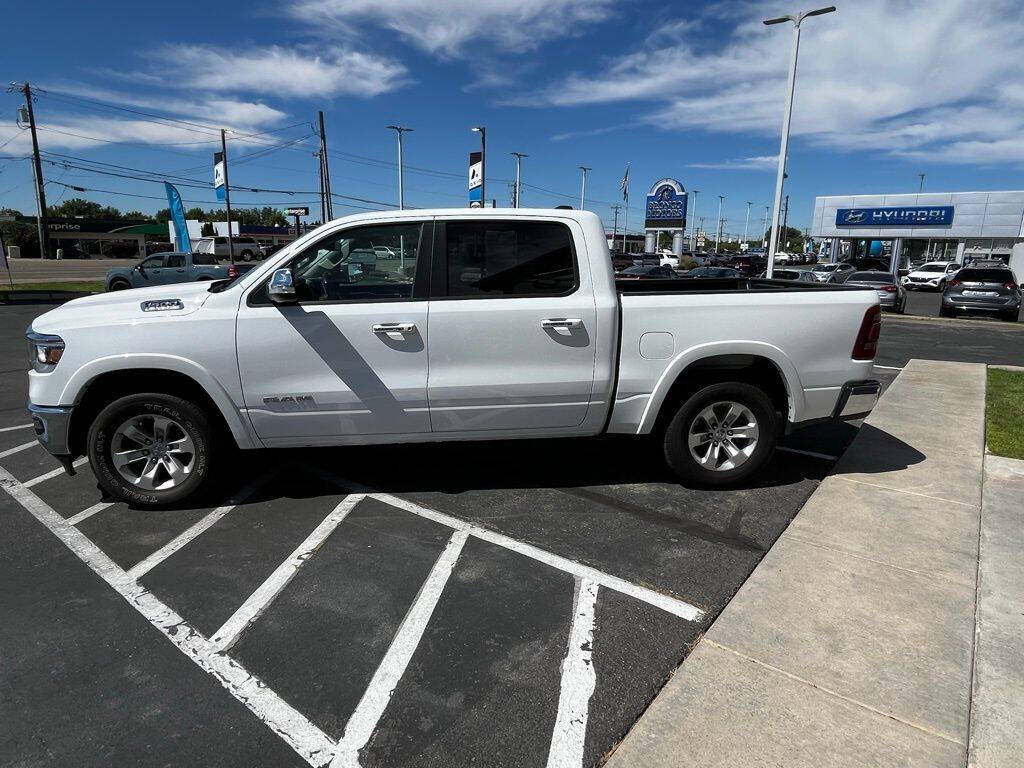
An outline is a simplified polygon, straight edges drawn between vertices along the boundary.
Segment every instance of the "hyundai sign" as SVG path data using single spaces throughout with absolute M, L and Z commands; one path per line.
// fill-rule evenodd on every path
M 954 206 L 900 206 L 896 207 L 861 208 L 837 208 L 835 222 L 837 227 L 899 227 L 948 226 L 952 224 L 954 212 Z
M 673 179 L 665 178 L 653 184 L 646 198 L 645 229 L 660 229 L 679 230 L 685 227 L 687 208 L 687 196 L 681 184 Z

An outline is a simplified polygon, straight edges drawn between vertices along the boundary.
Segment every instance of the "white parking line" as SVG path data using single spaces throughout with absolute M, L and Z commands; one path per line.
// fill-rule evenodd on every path
M 23 483 L 25 488 L 30 488 L 41 483 L 65 473 L 64 467 L 58 467 L 58 468 Z M 87 457 L 81 457 L 73 462 L 73 467 L 76 468 L 88 462 Z
M 39 444 L 37 440 L 35 440 L 22 444 L 0 452 L 0 458 L 4 458 L 28 449 Z
M 691 621 L 699 621 L 704 614 L 702 610 L 683 601 L 624 580 L 579 563 L 500 534 L 389 494 L 369 492 L 359 487 L 367 496 L 469 534 L 571 574 L 575 577 L 592 581 L 600 585 L 642 601 L 681 618 Z M 357 485 L 335 478 L 343 486 L 355 490 Z
M 338 744 L 338 749 L 330 768 L 359 768 L 358 752 L 370 739 L 420 640 L 469 534 L 467 530 L 455 530 L 421 588 L 355 710 L 347 722 L 344 735 Z
M 303 715 L 292 707 L 236 661 L 217 652 L 212 643 L 173 610 L 140 585 L 83 534 L 8 472 L 0 466 L 0 487 L 32 514 L 193 662 L 216 679 L 229 693 L 252 712 L 312 766 L 324 766 L 334 754 L 335 742 Z
M 889 370 L 902 371 L 903 369 L 902 367 L 898 367 L 881 365 L 877 365 L 877 364 L 872 366 L 875 368 L 885 370 Z
M 270 478 L 262 477 L 249 485 L 229 500 L 228 504 L 214 509 L 203 518 L 162 547 L 128 570 L 128 575 L 137 580 L 154 567 L 203 533 L 253 493 Z
M 365 497 L 361 494 L 354 494 L 345 498 L 275 570 L 210 638 L 220 653 L 230 649 L 245 629 L 261 615 L 292 580 L 304 563 L 308 561 L 354 507 Z
M 577 579 L 573 610 L 573 619 L 569 635 L 567 654 L 562 665 L 559 704 L 546 768 L 581 768 L 583 763 L 585 739 L 590 699 L 596 687 L 596 675 L 593 664 L 593 639 L 596 619 L 595 608 L 599 585 L 585 579 Z
M 114 503 L 100 502 L 82 511 L 67 519 L 67 521 L 70 525 L 75 526 L 97 513 L 113 505 Z
M 816 458 L 832 461 L 838 460 L 837 456 L 806 450 L 787 447 L 785 446 L 777 446 L 775 450 L 791 453 L 810 456 Z
M 0 428 L 0 433 L 24 429 L 32 427 L 32 423 L 24 424 Z

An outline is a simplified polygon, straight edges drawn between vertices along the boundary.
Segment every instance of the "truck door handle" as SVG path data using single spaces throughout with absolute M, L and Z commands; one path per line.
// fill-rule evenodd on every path
M 372 325 L 372 331 L 377 334 L 385 334 L 393 332 L 402 333 L 413 333 L 416 329 L 415 323 L 410 322 L 403 322 L 399 323 L 381 323 Z
M 576 328 L 583 325 L 583 321 L 578 318 L 549 318 L 541 321 L 541 328 Z

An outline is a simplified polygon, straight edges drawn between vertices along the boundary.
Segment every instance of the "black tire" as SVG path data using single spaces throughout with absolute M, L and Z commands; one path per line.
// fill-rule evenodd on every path
M 956 318 L 956 309 L 948 309 L 945 307 L 940 307 L 940 317 L 952 318 Z
M 87 451 L 90 464 L 102 488 L 115 498 L 139 507 L 160 507 L 175 504 L 200 492 L 211 480 L 215 432 L 205 411 L 182 398 L 160 393 L 143 393 L 119 398 L 104 408 L 94 419 L 87 436 Z M 117 472 L 111 457 L 112 439 L 117 428 L 127 419 L 148 414 L 157 415 L 172 419 L 182 427 L 191 439 L 195 448 L 193 466 L 188 478 L 174 487 L 164 490 L 145 490 L 135 487 Z
M 251 261 L 253 257 L 253 252 L 250 250 L 243 250 L 240 255 L 243 260 L 247 262 Z
M 122 279 L 113 279 L 109 285 L 107 291 L 116 291 L 129 289 L 133 286 L 127 281 Z
M 1002 320 L 1010 322 L 1019 322 L 1020 316 L 1020 310 L 1005 313 L 1000 316 Z
M 778 436 L 778 416 L 773 405 L 765 393 L 756 387 L 742 382 L 724 382 L 705 387 L 691 396 L 678 408 L 665 429 L 663 440 L 664 455 L 669 466 L 684 484 L 707 487 L 729 487 L 742 482 L 760 470 L 773 454 Z M 687 441 L 690 426 L 694 423 L 701 411 L 714 404 L 723 401 L 735 402 L 749 409 L 758 426 L 758 439 L 753 451 L 744 463 L 732 469 L 714 470 L 702 466 L 691 454 Z
M 906 298 L 905 296 L 902 302 L 901 302 L 896 310 L 896 313 L 901 315 L 905 314 L 906 308 Z

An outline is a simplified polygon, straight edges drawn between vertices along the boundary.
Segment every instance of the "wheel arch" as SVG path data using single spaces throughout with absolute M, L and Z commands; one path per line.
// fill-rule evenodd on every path
M 786 355 L 777 347 L 761 342 L 739 343 L 714 343 L 690 349 L 674 358 L 662 373 L 649 400 L 637 430 L 637 434 L 647 434 L 662 427 L 678 405 L 695 392 L 707 385 L 727 381 L 741 381 L 762 388 L 780 413 L 783 421 L 795 422 L 804 408 L 802 386 L 795 367 Z

